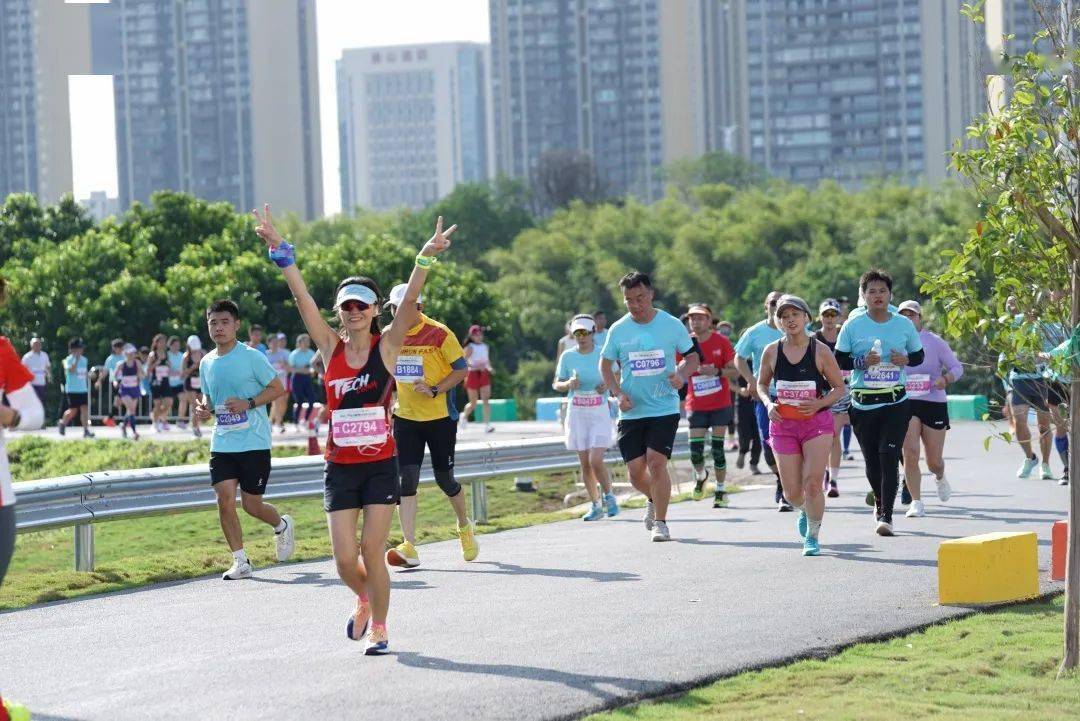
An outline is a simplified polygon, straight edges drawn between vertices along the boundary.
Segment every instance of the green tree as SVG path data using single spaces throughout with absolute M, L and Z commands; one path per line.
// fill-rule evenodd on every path
M 1012 54 L 1009 44 L 1003 60 L 1010 91 L 1004 101 L 998 94 L 1004 83 L 990 83 L 990 113 L 979 118 L 969 129 L 969 138 L 978 142 L 974 147 L 954 153 L 954 164 L 972 183 L 982 202 L 983 219 L 976 222 L 946 269 L 923 286 L 941 303 L 948 330 L 954 335 L 978 337 L 992 353 L 1000 353 L 1008 364 L 1035 365 L 1040 344 L 1030 319 L 1076 329 L 1080 323 L 1080 107 L 1080 54 L 1074 41 L 1080 18 L 1080 8 L 1063 2 L 1059 16 L 1043 11 L 1044 26 L 1035 39 L 1050 51 L 1044 56 L 1031 49 Z M 1073 329 L 1070 350 L 1057 369 L 1072 378 L 1070 400 L 1071 490 L 1062 672 L 1080 665 L 1080 492 L 1074 479 L 1080 478 L 1080 459 L 1075 451 L 1080 440 L 1080 354 L 1080 333 Z M 982 1 L 965 5 L 964 13 L 976 22 L 982 22 Z

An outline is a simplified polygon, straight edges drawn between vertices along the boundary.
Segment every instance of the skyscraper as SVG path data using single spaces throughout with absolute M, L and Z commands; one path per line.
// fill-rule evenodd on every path
M 337 64 L 342 209 L 347 211 L 359 207 L 383 209 L 401 206 L 421 207 L 449 193 L 457 183 L 482 181 L 488 177 L 486 80 L 486 45 L 470 43 L 441 43 L 437 44 L 347 49 Z
M 29 192 L 37 194 L 42 202 L 53 202 L 73 190 L 70 113 L 68 98 L 68 75 L 88 73 L 90 66 L 89 6 L 66 3 L 62 0 L 0 0 L 0 201 L 10 193 Z
M 874 178 L 893 177 L 908 182 L 941 180 L 948 172 L 947 152 L 965 135 L 966 126 L 986 107 L 987 31 L 960 14 L 961 0 L 912 0 L 908 2 L 869 3 L 862 0 L 730 0 L 722 3 L 727 17 L 726 33 L 717 39 L 732 49 L 715 68 L 722 87 L 733 88 L 733 149 L 779 178 L 807 184 L 832 178 L 854 188 Z M 1026 0 L 993 0 L 989 5 L 1003 8 L 1005 29 L 1030 35 L 1034 16 Z
M 571 150 L 589 154 L 608 193 L 629 193 L 645 199 L 656 199 L 662 191 L 661 167 L 668 161 L 697 150 L 705 134 L 700 115 L 702 69 L 696 44 L 698 0 L 491 0 L 492 86 L 496 165 L 499 171 L 531 182 L 546 151 Z
M 116 111 L 119 194 L 122 209 L 137 201 L 146 202 L 155 190 L 180 190 L 213 200 L 225 200 L 245 211 L 264 201 L 309 220 L 322 214 L 322 188 L 314 0 L 259 0 L 257 13 L 252 0 L 114 0 L 108 4 L 92 6 L 94 73 L 113 75 Z

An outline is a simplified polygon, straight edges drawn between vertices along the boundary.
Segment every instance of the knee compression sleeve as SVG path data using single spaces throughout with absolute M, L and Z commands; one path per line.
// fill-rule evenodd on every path
M 400 492 L 400 497 L 409 497 L 417 495 L 417 491 L 420 475 L 420 466 L 416 465 L 409 465 L 407 466 L 401 466 L 399 470 L 400 484 L 401 487 Z
M 689 438 L 690 458 L 692 465 L 696 468 L 700 468 L 704 463 L 704 440 L 703 436 L 698 438 Z
M 724 445 L 724 435 L 711 435 L 711 451 L 714 467 L 719 470 L 726 469 L 726 461 Z
M 437 483 L 447 497 L 452 498 L 458 495 L 462 489 L 461 485 L 455 480 L 452 468 L 441 470 L 437 469 L 433 471 L 434 476 Z

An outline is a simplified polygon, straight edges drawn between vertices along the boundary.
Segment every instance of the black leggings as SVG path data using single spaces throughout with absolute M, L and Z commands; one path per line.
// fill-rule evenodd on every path
M 892 523 L 892 513 L 899 484 L 899 467 L 903 445 L 911 415 L 910 403 L 906 398 L 897 404 L 875 407 L 869 410 L 861 410 L 852 406 L 849 412 L 852 426 L 864 456 L 866 475 L 876 500 L 877 520 Z
M 416 496 L 426 444 L 430 454 L 432 469 L 437 483 L 448 497 L 455 497 L 463 490 L 453 475 L 454 454 L 456 442 L 457 422 L 449 417 L 430 421 L 413 421 L 394 416 L 394 435 L 397 448 L 402 497 Z
M 757 465 L 760 460 L 762 449 L 752 398 L 745 398 L 740 395 L 737 401 L 737 430 L 739 445 L 739 453 L 743 455 L 749 452 L 751 464 Z
M 1 586 L 14 550 L 16 530 L 15 519 L 15 505 L 0 506 L 0 584 Z

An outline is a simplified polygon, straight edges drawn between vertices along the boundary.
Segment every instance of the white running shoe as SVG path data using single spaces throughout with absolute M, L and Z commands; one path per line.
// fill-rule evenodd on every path
M 486 424 L 485 427 L 485 433 L 492 433 L 496 430 L 495 429 L 492 424 Z
M 941 502 L 947 502 L 951 496 L 951 487 L 944 474 L 940 478 L 936 478 L 937 490 L 938 497 Z
M 249 561 L 245 561 L 241 562 L 235 559 L 232 565 L 222 576 L 222 580 L 237 580 L 251 577 L 253 573 L 253 569 Z
M 891 524 L 887 522 L 883 521 L 878 521 L 876 528 L 876 533 L 881 536 L 892 536 L 894 535 Z
M 293 519 L 289 515 L 285 514 L 280 517 L 287 526 L 279 533 L 275 532 L 275 544 L 278 561 L 282 562 L 288 560 L 293 555 L 295 543 L 295 527 Z
M 647 531 L 652 531 L 654 527 L 655 511 L 654 505 L 651 500 L 647 500 L 644 520 L 644 524 Z
M 1052 471 L 1049 463 L 1042 463 L 1040 469 L 1041 480 L 1054 480 L 1055 477 Z
M 923 502 L 920 500 L 913 500 L 904 516 L 911 518 L 924 517 L 925 515 Z
M 655 521 L 652 533 L 652 542 L 665 542 L 671 540 L 669 530 L 665 521 Z

